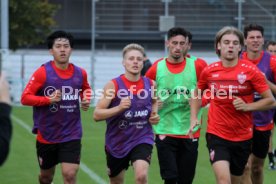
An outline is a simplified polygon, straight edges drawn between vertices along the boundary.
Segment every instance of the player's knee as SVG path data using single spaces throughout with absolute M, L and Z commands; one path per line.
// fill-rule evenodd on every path
M 64 178 L 65 181 L 70 182 L 74 181 L 76 178 L 76 172 L 73 170 L 66 170 L 68 171 L 63 171 L 62 174 Z
M 53 180 L 53 175 L 40 175 L 39 178 L 39 183 L 42 184 L 51 184 Z
M 263 171 L 263 167 L 260 165 L 254 165 L 256 166 L 252 166 L 252 175 L 257 176 L 261 175 Z
M 147 173 L 141 172 L 143 173 L 136 174 L 135 178 L 136 182 L 137 183 L 142 184 L 146 184 L 147 182 Z

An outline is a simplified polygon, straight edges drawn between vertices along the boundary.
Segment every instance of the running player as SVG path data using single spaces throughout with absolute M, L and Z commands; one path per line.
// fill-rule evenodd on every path
M 75 184 L 77 172 L 79 167 L 81 151 L 81 143 L 82 131 L 79 100 L 81 94 L 81 108 L 86 111 L 89 107 L 90 101 L 87 95 L 91 94 L 90 87 L 87 80 L 87 75 L 86 71 L 69 62 L 73 46 L 73 38 L 71 34 L 63 31 L 56 31 L 47 38 L 47 42 L 50 54 L 53 56 L 53 60 L 45 63 L 35 71 L 23 92 L 21 99 L 21 104 L 26 105 L 33 106 L 33 121 L 34 119 L 33 133 L 37 134 L 37 140 L 36 145 L 37 153 L 37 157 L 40 168 L 39 182 L 42 184 L 49 184 L 52 182 L 57 164 L 61 162 L 61 167 L 63 178 L 65 184 Z
M 123 184 L 125 173 L 129 166 L 130 161 L 134 170 L 136 184 L 144 184 L 148 183 L 148 170 L 151 159 L 152 149 L 153 149 L 154 137 L 151 124 L 157 124 L 160 118 L 157 112 L 157 101 L 151 93 L 152 91 L 154 95 L 154 82 L 147 78 L 141 76 L 141 71 L 143 66 L 144 54 L 144 48 L 137 44 L 128 44 L 123 50 L 123 65 L 125 69 L 125 73 L 107 83 L 104 89 L 103 97 L 97 103 L 94 113 L 94 119 L 97 121 L 106 120 L 107 126 L 105 140 L 105 148 L 108 174 L 111 184 Z
M 271 134 L 269 142 L 268 156 L 269 160 L 269 169 L 274 170 L 276 170 L 274 158 L 276 157 L 276 152 L 275 148 L 273 151 L 273 141 L 274 129 L 272 129 L 271 132 Z M 274 41 L 268 41 L 266 45 L 266 51 L 271 54 L 271 55 L 276 56 L 276 42 Z M 276 113 L 274 113 L 274 119 L 273 117 L 274 125 L 275 127 L 276 121 Z
M 203 68 L 207 66 L 206 61 L 193 57 L 185 57 L 190 47 L 190 41 L 189 37 L 191 34 L 185 29 L 178 27 L 174 27 L 167 32 L 168 38 L 165 45 L 168 47 L 169 53 L 168 57 L 163 58 L 156 61 L 146 74 L 146 76 L 156 81 L 157 87 L 157 92 L 159 99 L 159 107 L 160 121 L 157 125 L 153 125 L 156 136 L 155 140 L 157 150 L 161 176 L 165 184 L 191 184 L 195 175 L 196 165 L 198 153 L 198 140 L 200 135 L 200 131 L 199 129 L 195 131 L 192 139 L 188 134 L 190 125 L 190 109 L 189 100 L 191 92 L 194 88 Z
M 221 61 L 213 63 L 206 67 L 202 73 L 197 85 L 194 96 L 191 101 L 191 125 L 190 132 L 198 123 L 197 115 L 201 105 L 201 96 L 204 95 L 206 90 L 211 91 L 210 108 L 209 107 L 206 141 L 213 170 L 215 174 L 217 183 L 226 183 L 239 184 L 251 150 L 251 140 L 253 135 L 253 131 L 251 111 L 264 110 L 271 106 L 274 102 L 274 99 L 264 76 L 255 65 L 248 61 L 239 59 L 239 55 L 242 49 L 244 42 L 243 34 L 237 28 L 226 26 L 216 33 L 215 44 L 216 51 Z M 261 95 L 262 99 L 253 103 L 253 94 L 255 90 Z
M 253 124 L 254 122 L 253 137 L 252 152 L 249 159 L 244 175 L 243 183 L 248 184 L 254 183 L 255 184 L 262 184 L 264 179 L 263 178 L 263 170 L 266 156 L 268 152 L 269 146 L 269 142 L 271 134 L 271 131 L 274 127 L 273 119 L 274 113 L 274 109 L 264 111 L 257 111 L 253 112 Z M 276 78 L 276 57 L 271 56 L 268 52 L 263 51 L 264 41 L 264 29 L 262 26 L 255 24 L 250 24 L 244 27 L 244 33 L 246 49 L 241 55 L 242 59 L 248 60 L 257 66 L 265 75 L 268 81 L 268 83 L 273 93 L 276 94 L 275 86 Z M 257 101 L 261 98 L 259 94 L 255 93 L 254 97 L 254 101 Z

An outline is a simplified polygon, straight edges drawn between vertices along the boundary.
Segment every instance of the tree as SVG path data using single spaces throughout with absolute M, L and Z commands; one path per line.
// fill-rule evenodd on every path
M 45 40 L 46 35 L 48 35 L 52 28 L 56 23 L 53 18 L 54 14 L 58 10 L 59 6 L 49 3 L 48 0 L 9 0 L 9 15 L 10 21 L 9 19 L 10 24 L 9 28 L 10 36 L 10 49 L 15 50 L 19 47 L 26 46 L 30 46 L 41 43 Z

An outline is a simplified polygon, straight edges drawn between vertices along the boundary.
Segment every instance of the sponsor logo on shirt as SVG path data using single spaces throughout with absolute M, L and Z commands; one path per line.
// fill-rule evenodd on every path
M 71 100 L 77 100 L 79 96 L 77 95 L 63 95 L 62 98 L 62 100 L 70 101 Z
M 214 78 L 218 78 L 219 76 L 219 74 L 212 74 L 213 79 Z

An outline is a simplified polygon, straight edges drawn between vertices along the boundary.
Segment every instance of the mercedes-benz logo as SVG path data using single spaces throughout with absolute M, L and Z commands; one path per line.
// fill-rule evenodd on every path
M 128 126 L 128 122 L 124 120 L 123 120 L 119 122 L 119 128 L 122 129 L 126 129 Z
M 49 106 L 49 110 L 52 112 L 57 112 L 58 110 L 58 104 L 54 103 Z

